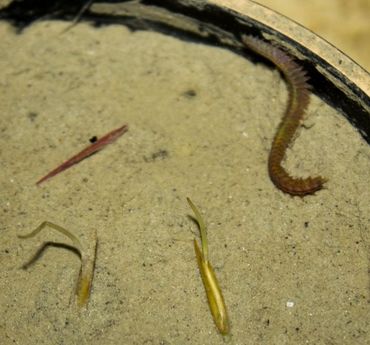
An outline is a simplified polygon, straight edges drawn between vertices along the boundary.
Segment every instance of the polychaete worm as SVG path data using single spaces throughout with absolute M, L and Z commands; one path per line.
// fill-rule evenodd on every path
M 309 94 L 310 86 L 307 82 L 308 78 L 305 71 L 284 52 L 280 49 L 270 44 L 255 37 L 243 34 L 242 39 L 244 43 L 248 48 L 272 62 L 283 74 L 288 84 L 290 90 L 289 103 L 288 107 L 274 137 L 268 160 L 268 169 L 270 178 L 277 188 L 292 195 L 304 196 L 309 194 L 313 194 L 317 191 L 323 188 L 323 184 L 328 180 L 320 176 L 304 178 L 297 178 L 291 177 L 281 165 L 286 153 L 287 149 L 291 143 L 299 126 L 309 102 Z
M 200 230 L 202 252 L 194 238 L 194 246 L 198 265 L 206 292 L 210 308 L 215 324 L 222 335 L 227 335 L 230 331 L 230 324 L 224 299 L 217 279 L 208 258 L 208 251 L 207 230 L 203 219 L 198 209 L 189 198 L 186 199 L 193 211 Z

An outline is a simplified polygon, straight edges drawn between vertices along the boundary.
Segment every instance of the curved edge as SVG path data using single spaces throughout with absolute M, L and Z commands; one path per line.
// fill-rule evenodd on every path
M 300 45 L 305 47 L 315 54 L 319 56 L 330 65 L 363 90 L 370 97 L 370 92 L 369 73 L 363 68 L 344 53 L 324 39 L 306 28 L 281 14 L 279 14 L 268 8 L 249 0 L 211 0 L 210 3 L 228 8 L 263 24 L 267 26 Z
M 94 2 L 90 8 L 82 13 L 78 19 L 91 22 L 95 26 L 115 24 L 124 25 L 132 30 L 153 30 L 182 39 L 218 46 L 245 56 L 249 54 L 241 39 L 242 34 L 250 34 L 263 39 L 270 43 L 275 43 L 289 52 L 309 74 L 314 93 L 341 112 L 370 145 L 370 75 L 343 53 L 321 38 L 293 21 L 277 13 L 250 0 L 137 0 L 133 1 L 123 0 L 100 0 Z M 75 20 L 81 6 L 87 0 L 77 0 L 71 4 L 62 0 L 57 0 L 40 7 L 38 0 L 21 0 L 12 2 L 6 9 L 0 11 L 0 19 L 10 21 L 17 29 L 19 34 L 27 26 L 40 19 Z

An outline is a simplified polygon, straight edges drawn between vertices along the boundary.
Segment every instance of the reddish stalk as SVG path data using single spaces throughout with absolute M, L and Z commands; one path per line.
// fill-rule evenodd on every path
M 281 190 L 292 195 L 304 196 L 309 194 L 313 194 L 317 191 L 323 188 L 326 179 L 320 176 L 304 178 L 297 178 L 291 177 L 281 165 L 289 146 L 292 142 L 296 132 L 303 118 L 305 110 L 309 103 L 309 94 L 310 86 L 307 82 L 308 78 L 305 71 L 284 52 L 280 49 L 255 37 L 249 36 L 243 36 L 242 40 L 247 47 L 271 61 L 283 74 L 288 84 L 290 90 L 289 103 L 288 107 L 278 128 L 274 138 L 269 156 L 268 167 L 270 177 L 273 183 Z
M 109 144 L 116 140 L 128 130 L 128 125 L 126 124 L 121 127 L 114 130 L 105 135 L 94 143 L 84 149 L 66 161 L 43 177 L 38 181 L 37 181 L 36 185 L 40 185 L 43 182 L 54 176 L 67 169 L 73 165 L 78 163 L 84 159 L 99 151 Z

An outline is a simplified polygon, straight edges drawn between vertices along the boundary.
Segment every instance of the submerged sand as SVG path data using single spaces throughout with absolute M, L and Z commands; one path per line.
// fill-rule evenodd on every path
M 196 263 L 192 240 L 198 233 L 186 201 L 188 195 L 200 209 L 209 227 L 210 258 L 223 289 L 231 320 L 233 344 L 365 344 L 369 336 L 369 281 L 370 147 L 340 113 L 313 95 L 307 119 L 287 157 L 286 168 L 296 176 L 321 175 L 328 178 L 327 188 L 313 196 L 293 198 L 277 190 L 269 180 L 266 164 L 270 144 L 287 102 L 287 88 L 279 73 L 261 64 L 255 64 L 224 49 L 186 42 L 157 33 L 131 32 L 119 25 L 97 29 L 83 23 L 62 34 L 68 22 L 41 22 L 31 26 L 18 36 L 8 24 L 0 23 L 0 130 L 1 239 L 0 244 L 0 338 L 3 344 L 220 344 L 224 342 L 214 326 Z M 86 242 L 93 229 L 97 229 L 99 241 L 93 290 L 87 311 L 78 312 L 69 304 L 79 269 L 79 258 L 64 248 L 49 248 L 27 271 L 20 268 L 45 241 L 64 241 L 64 237 L 48 229 L 32 240 L 20 240 L 16 235 L 29 232 L 45 220 L 64 226 Z M 130 131 L 109 147 L 38 187 L 34 183 L 53 168 L 89 144 L 90 137 L 99 137 L 125 123 L 129 123 Z

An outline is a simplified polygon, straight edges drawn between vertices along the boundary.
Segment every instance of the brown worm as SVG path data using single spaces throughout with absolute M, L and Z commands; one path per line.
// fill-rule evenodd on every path
M 270 177 L 273 183 L 281 190 L 292 195 L 302 196 L 314 193 L 322 188 L 327 179 L 320 176 L 304 178 L 292 178 L 281 165 L 287 149 L 291 143 L 302 119 L 309 102 L 309 94 L 310 86 L 307 82 L 308 78 L 305 71 L 284 52 L 280 49 L 264 41 L 252 36 L 243 35 L 242 39 L 244 43 L 248 48 L 269 60 L 282 72 L 288 84 L 290 90 L 289 97 L 289 103 L 286 111 L 274 137 L 268 160 L 268 169 Z

